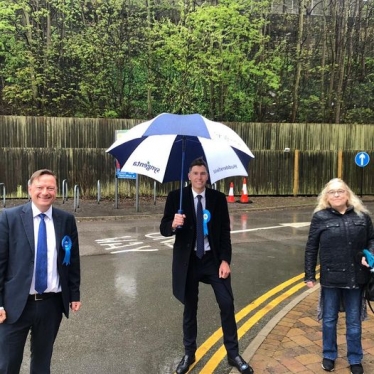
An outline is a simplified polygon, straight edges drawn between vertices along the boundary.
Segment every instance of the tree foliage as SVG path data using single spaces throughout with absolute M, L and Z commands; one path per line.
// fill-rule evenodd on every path
M 201 2 L 189 0 L 0 0 L 0 114 L 95 117 L 150 118 L 162 112 L 185 113 L 197 112 L 220 121 L 374 123 L 373 87 L 374 67 L 373 2 L 356 0 L 300 0 L 292 3 L 287 0 L 225 0 Z

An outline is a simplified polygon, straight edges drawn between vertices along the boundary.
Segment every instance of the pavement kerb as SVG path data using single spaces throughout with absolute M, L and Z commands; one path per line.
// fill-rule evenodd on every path
M 90 221 L 119 220 L 138 219 L 154 217 L 161 220 L 164 209 L 166 199 L 162 198 L 157 204 L 150 201 L 141 201 L 137 212 L 135 204 L 132 200 L 127 200 L 119 203 L 119 207 L 116 208 L 113 201 L 109 200 L 102 200 L 98 204 L 96 200 L 88 199 L 82 199 L 79 203 L 79 207 L 75 208 L 71 202 L 62 202 L 58 198 L 54 204 L 55 207 L 69 212 L 75 216 L 78 221 Z M 283 197 L 260 196 L 249 203 L 243 203 L 237 202 L 228 204 L 230 214 L 236 213 L 249 214 L 253 212 L 275 210 L 302 208 L 310 207 L 312 209 L 315 205 L 315 197 L 293 197 L 289 196 Z M 26 203 L 28 199 L 8 199 L 5 207 L 0 207 L 0 213 L 5 208 L 9 208 Z
M 109 220 L 118 221 L 122 221 L 126 219 L 137 219 L 135 220 L 152 217 L 157 217 L 157 215 L 161 221 L 162 215 L 161 213 L 146 213 L 138 214 L 134 213 L 133 215 L 125 214 L 127 215 L 113 216 L 90 216 L 82 217 L 76 216 L 76 221 L 80 222 L 85 221 L 111 221 Z
M 287 314 L 289 312 L 304 299 L 314 292 L 316 292 L 320 287 L 319 283 L 312 288 L 307 290 L 301 294 L 296 297 L 290 302 L 269 321 L 246 348 L 243 353 L 242 356 L 245 361 L 250 363 L 251 359 L 255 354 L 257 350 L 261 345 L 273 329 Z M 236 374 L 240 372 L 235 368 L 231 370 L 230 374 Z
M 153 217 L 162 218 L 163 213 L 159 212 L 133 212 L 129 213 L 127 212 L 121 215 L 116 215 L 86 216 L 82 216 L 75 215 L 77 221 L 91 221 L 112 220 L 116 220 L 135 219 L 139 219 Z M 254 208 L 252 204 L 250 209 L 241 205 L 237 207 L 229 206 L 229 212 L 232 213 L 236 212 L 247 213 L 259 211 L 274 210 L 278 210 L 294 208 L 314 207 L 315 203 L 312 204 L 303 204 L 296 206 L 280 206 L 264 207 L 266 206 L 259 207 L 255 207 Z M 74 212 L 71 213 L 74 214 Z

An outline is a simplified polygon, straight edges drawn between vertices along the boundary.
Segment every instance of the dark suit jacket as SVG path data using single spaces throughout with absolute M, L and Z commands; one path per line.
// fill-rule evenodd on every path
M 31 202 L 20 206 L 3 210 L 0 219 L 0 306 L 3 306 L 7 314 L 7 323 L 13 323 L 18 320 L 26 304 L 31 285 L 34 267 L 35 250 L 33 220 Z M 58 254 L 58 260 L 57 267 L 60 279 L 63 303 L 63 312 L 68 318 L 69 312 L 69 303 L 73 301 L 80 301 L 80 264 L 78 234 L 74 215 L 52 207 L 52 213 L 56 237 L 56 243 Z M 70 236 L 72 243 L 70 265 L 62 265 L 65 253 L 61 243 L 64 235 Z
M 173 249 L 172 280 L 174 296 L 183 303 L 185 298 L 185 290 L 187 273 L 191 255 L 194 250 L 196 238 L 196 216 L 191 185 L 183 188 L 182 201 L 183 212 L 186 216 L 184 224 L 182 228 L 177 230 L 175 234 L 176 237 Z M 211 218 L 208 224 L 208 237 L 210 246 L 217 264 L 217 271 L 222 260 L 226 261 L 230 264 L 232 251 L 230 233 L 230 222 L 228 208 L 225 194 L 207 187 L 206 192 L 206 208 L 211 214 Z M 173 236 L 172 223 L 175 213 L 178 212 L 180 200 L 180 190 L 176 190 L 169 193 L 165 206 L 164 214 L 160 226 L 160 231 L 163 236 Z M 228 283 L 230 278 L 227 278 Z

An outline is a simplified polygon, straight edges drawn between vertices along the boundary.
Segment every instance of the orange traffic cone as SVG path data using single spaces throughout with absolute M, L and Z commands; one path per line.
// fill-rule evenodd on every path
M 243 184 L 241 197 L 240 199 L 240 203 L 250 203 L 250 201 L 248 195 L 246 182 L 246 178 L 243 178 Z
M 235 202 L 234 189 L 234 184 L 232 181 L 230 184 L 229 194 L 227 198 L 227 202 L 229 203 L 233 203 Z

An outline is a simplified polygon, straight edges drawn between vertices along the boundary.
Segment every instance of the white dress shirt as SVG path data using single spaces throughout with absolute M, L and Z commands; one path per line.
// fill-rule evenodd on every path
M 57 268 L 57 255 L 56 238 L 52 215 L 52 206 L 46 212 L 42 212 L 46 215 L 44 218 L 46 224 L 47 242 L 47 264 L 48 268 L 47 277 L 47 289 L 43 292 L 47 293 L 54 292 L 61 292 L 61 288 Z M 35 253 L 34 264 L 34 269 L 32 281 L 30 290 L 30 294 L 36 294 L 35 285 L 35 269 L 37 254 L 37 246 L 39 225 L 41 220 L 38 214 L 43 213 L 32 203 L 34 234 Z
M 206 208 L 206 201 L 205 194 L 206 190 L 200 193 L 196 193 L 192 188 L 193 197 L 194 197 L 195 216 L 196 216 L 198 199 L 197 196 L 200 195 L 202 196 L 201 201 L 203 209 L 204 211 Z M 204 250 L 205 252 L 210 251 L 211 247 L 210 249 L 209 241 L 207 236 L 204 236 Z M 196 247 L 196 242 L 195 245 L 195 252 L 197 248 Z

